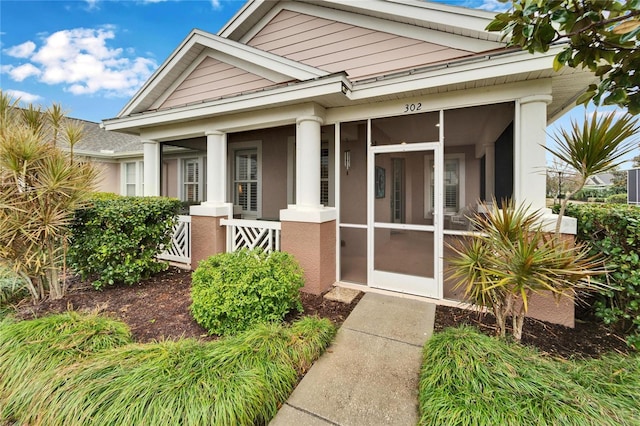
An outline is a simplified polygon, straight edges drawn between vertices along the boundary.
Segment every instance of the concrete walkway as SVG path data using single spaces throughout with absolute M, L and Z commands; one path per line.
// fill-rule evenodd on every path
M 417 403 L 418 379 L 421 362 L 422 345 L 432 335 L 435 313 L 435 305 L 427 302 L 372 293 L 366 293 L 339 330 L 334 342 L 308 372 L 272 421 L 270 426 L 377 425 L 416 425 L 418 418 Z

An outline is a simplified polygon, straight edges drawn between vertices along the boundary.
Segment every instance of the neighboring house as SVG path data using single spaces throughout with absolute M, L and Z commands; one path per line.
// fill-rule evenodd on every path
M 436 298 L 459 299 L 460 295 L 445 277 L 449 243 L 471 233 L 465 216 L 477 209 L 478 201 L 509 197 L 537 208 L 545 208 L 545 127 L 573 107 L 575 100 L 595 78 L 586 71 L 566 67 L 554 73 L 553 58 L 563 47 L 554 45 L 546 54 L 530 54 L 515 48 L 506 48 L 499 35 L 484 30 L 493 17 L 491 13 L 414 0 L 322 1 L 250 1 L 216 35 L 194 29 L 116 116 L 103 122 L 105 129 L 133 134 L 143 139 L 145 196 L 170 193 L 169 169 L 164 158 L 171 147 L 182 147 L 192 154 L 177 162 L 175 170 L 184 176 L 181 193 L 204 202 L 191 208 L 193 265 L 206 256 L 225 250 L 227 230 L 229 217 L 246 220 L 247 227 L 274 220 L 281 229 L 281 249 L 295 254 L 306 272 L 306 291 L 320 293 L 336 282 Z
M 82 125 L 83 138 L 73 147 L 74 155 L 90 160 L 96 165 L 100 171 L 96 190 L 103 192 L 111 192 L 123 195 L 143 195 L 143 166 L 142 143 L 139 137 L 122 133 L 106 131 L 98 123 L 72 118 L 65 119 Z M 59 136 L 57 143 L 62 149 L 69 151 L 70 147 L 65 141 L 63 136 Z
M 585 182 L 584 188 L 589 189 L 604 189 L 609 187 L 613 185 L 614 174 L 610 173 L 602 173 L 589 177 Z

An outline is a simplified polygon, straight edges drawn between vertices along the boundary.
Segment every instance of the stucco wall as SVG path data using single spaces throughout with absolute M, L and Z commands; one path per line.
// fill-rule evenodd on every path
M 102 192 L 110 192 L 120 194 L 121 190 L 120 185 L 120 163 L 94 161 L 94 165 L 99 171 L 96 188 L 97 191 Z
M 314 294 L 321 294 L 328 290 L 335 282 L 336 268 L 336 221 L 321 223 L 282 222 L 282 238 L 281 245 L 282 251 L 292 254 L 297 260 L 304 271 L 305 279 L 305 285 L 302 290 Z

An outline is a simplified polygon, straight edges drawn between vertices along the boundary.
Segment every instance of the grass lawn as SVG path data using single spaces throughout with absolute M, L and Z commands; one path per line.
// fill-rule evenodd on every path
M 469 327 L 449 328 L 433 336 L 425 345 L 419 392 L 420 424 L 425 425 L 614 425 L 640 425 L 640 356 L 609 355 L 600 359 L 566 361 L 545 356 L 527 347 L 486 336 Z
M 190 339 L 142 344 L 131 343 L 129 331 L 125 324 L 98 316 L 70 312 L 29 321 L 13 322 L 9 319 L 0 324 L 0 421 L 23 424 L 70 425 L 166 425 L 171 424 L 194 425 L 210 424 L 229 425 L 254 425 L 268 422 L 291 392 L 299 377 L 325 349 L 335 334 L 335 328 L 330 321 L 309 317 L 303 318 L 289 327 L 277 324 L 257 326 L 250 331 L 212 342 L 202 342 Z

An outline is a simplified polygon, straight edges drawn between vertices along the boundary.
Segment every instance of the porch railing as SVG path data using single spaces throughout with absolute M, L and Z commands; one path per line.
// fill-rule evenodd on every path
M 162 253 L 157 257 L 160 259 L 166 260 L 191 266 L 191 217 L 186 215 L 179 215 L 177 221 L 173 228 L 173 234 L 170 246 Z
M 245 220 L 239 219 L 221 219 L 221 224 L 227 226 L 227 251 L 232 252 L 244 248 L 252 249 L 257 248 L 261 248 L 268 252 L 280 250 L 280 241 L 281 223 L 273 221 Z

